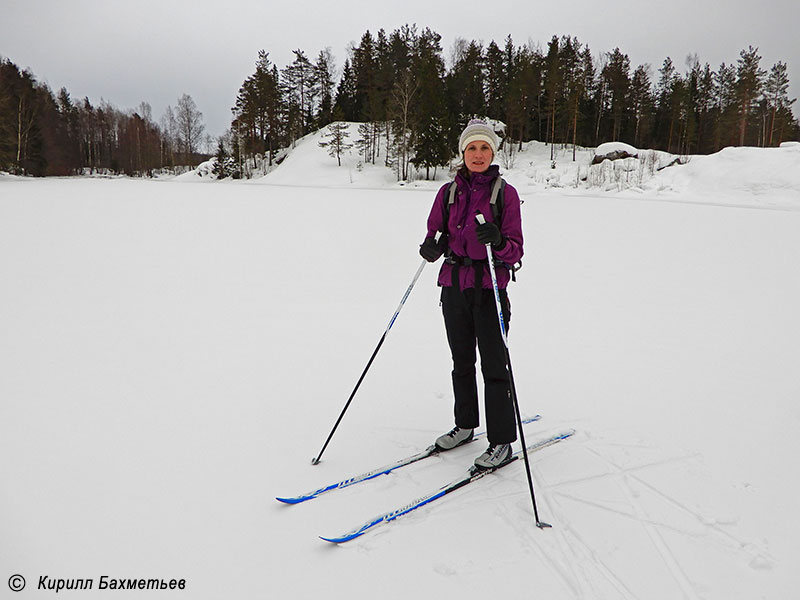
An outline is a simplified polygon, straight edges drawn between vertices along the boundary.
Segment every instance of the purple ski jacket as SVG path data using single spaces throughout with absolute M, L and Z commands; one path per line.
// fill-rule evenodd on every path
M 457 188 L 454 204 L 450 207 L 448 223 L 448 247 L 454 255 L 478 260 L 487 258 L 486 246 L 478 241 L 476 232 L 477 224 L 475 218 L 477 212 L 482 213 L 486 221 L 494 221 L 490 203 L 492 182 L 499 174 L 499 166 L 493 164 L 483 173 L 473 173 L 468 179 L 462 169 L 455 177 Z M 501 233 L 506 240 L 505 246 L 493 251 L 496 259 L 510 265 L 517 263 L 523 256 L 523 238 L 519 194 L 510 184 L 505 184 L 503 210 L 501 218 Z M 431 237 L 443 229 L 443 204 L 449 200 L 445 197 L 448 184 L 444 184 L 437 194 L 427 222 L 427 236 Z M 458 275 L 461 290 L 475 288 L 475 268 L 460 266 Z M 455 266 L 446 262 L 441 267 L 437 283 L 445 288 L 453 286 L 452 271 Z M 510 271 L 506 266 L 498 265 L 496 271 L 498 288 L 505 289 L 510 279 Z M 482 287 L 491 289 L 492 285 L 488 262 L 483 267 Z

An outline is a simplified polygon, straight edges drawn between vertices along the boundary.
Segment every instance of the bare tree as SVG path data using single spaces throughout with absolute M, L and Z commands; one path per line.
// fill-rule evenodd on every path
M 409 71 L 400 75 L 398 80 L 395 84 L 391 98 L 394 117 L 395 137 L 395 154 L 397 158 L 397 178 L 404 181 L 408 179 L 408 168 L 410 160 L 411 134 L 411 107 L 412 99 L 419 88 L 419 84 Z
M 174 111 L 171 106 L 167 106 L 164 114 L 161 120 L 161 129 L 162 133 L 161 140 L 161 162 L 162 166 L 168 165 L 174 168 L 175 164 L 175 153 L 177 149 L 177 124 Z
M 193 155 L 198 151 L 200 145 L 203 140 L 203 133 L 205 129 L 202 118 L 202 114 L 198 109 L 192 98 L 188 94 L 184 94 L 178 101 L 176 113 L 176 119 L 178 144 L 180 149 L 184 155 L 186 161 L 190 163 L 193 159 Z

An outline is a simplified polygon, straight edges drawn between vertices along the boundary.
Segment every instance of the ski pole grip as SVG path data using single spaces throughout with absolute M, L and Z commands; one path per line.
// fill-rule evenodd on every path
M 477 222 L 481 225 L 485 224 L 486 222 L 484 217 L 481 213 L 477 213 L 476 218 Z
M 438 243 L 442 235 L 442 233 L 441 231 L 437 231 L 434 238 L 436 243 Z

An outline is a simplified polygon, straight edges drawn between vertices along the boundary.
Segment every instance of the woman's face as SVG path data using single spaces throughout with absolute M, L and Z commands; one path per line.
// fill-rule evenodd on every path
M 487 142 L 478 140 L 470 143 L 465 149 L 464 154 L 464 164 L 471 173 L 482 173 L 486 171 L 491 164 L 493 157 L 493 153 L 491 148 Z

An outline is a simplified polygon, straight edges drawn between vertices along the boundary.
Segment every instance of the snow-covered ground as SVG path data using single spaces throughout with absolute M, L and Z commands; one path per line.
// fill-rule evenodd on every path
M 317 144 L 318 134 L 300 143 L 280 167 L 259 181 L 204 183 L 118 179 L 23 179 L 0 175 L 0 591 L 0 598 L 42 596 L 39 579 L 94 579 L 94 590 L 60 592 L 74 598 L 119 597 L 97 589 L 101 577 L 186 579 L 186 590 L 161 592 L 188 598 L 336 598 L 495 597 L 604 600 L 782 600 L 796 595 L 800 554 L 797 459 L 800 454 L 800 277 L 800 145 L 768 150 L 737 148 L 658 171 L 633 164 L 589 188 L 591 152 L 558 149 L 553 170 L 548 146 L 530 143 L 505 173 L 524 197 L 525 264 L 510 292 L 513 310 L 510 344 L 522 411 L 544 417 L 526 429 L 528 441 L 573 426 L 576 436 L 532 456 L 539 512 L 554 528 L 542 531 L 534 526 L 523 466 L 516 464 L 344 546 L 331 546 L 316 537 L 341 533 L 367 518 L 418 497 L 461 473 L 484 448 L 477 443 L 298 506 L 279 505 L 273 497 L 303 492 L 414 453 L 452 425 L 449 359 L 439 308 L 434 266 L 427 266 L 318 467 L 311 465 L 421 260 L 417 254 L 434 191 L 442 181 L 398 185 L 387 170 L 347 159 L 341 169 Z M 4 584 L 14 574 L 24 575 L 29 587 L 17 595 Z M 153 591 L 125 591 L 126 598 L 152 597 Z

